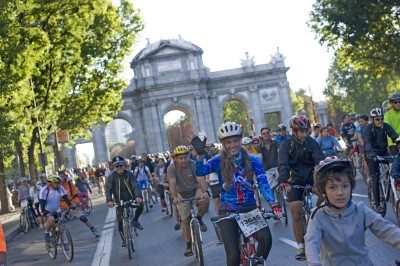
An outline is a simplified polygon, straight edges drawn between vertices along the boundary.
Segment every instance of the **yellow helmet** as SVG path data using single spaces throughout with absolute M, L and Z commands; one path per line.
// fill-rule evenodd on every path
M 61 183 L 62 181 L 61 177 L 57 175 L 51 175 L 46 178 L 46 179 L 49 184 L 56 183 Z
M 177 146 L 174 150 L 174 156 L 176 156 L 184 154 L 188 154 L 189 152 L 188 148 L 186 146 L 180 145 L 181 146 Z

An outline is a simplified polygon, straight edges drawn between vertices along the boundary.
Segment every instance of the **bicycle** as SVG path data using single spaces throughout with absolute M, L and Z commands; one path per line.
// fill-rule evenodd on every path
M 92 209 L 92 203 L 90 198 L 89 198 L 87 193 L 79 193 L 78 198 L 79 196 L 80 204 L 80 208 L 82 212 L 86 215 L 89 215 L 91 213 Z
M 306 234 L 307 227 L 312 214 L 311 211 L 313 207 L 312 196 L 312 190 L 313 186 L 309 185 L 304 186 L 298 185 L 294 185 L 293 184 L 292 189 L 304 189 L 303 196 L 303 215 L 304 219 L 303 220 L 303 225 L 304 231 Z
M 383 218 L 386 214 L 387 206 L 387 201 L 389 201 L 390 195 L 391 182 L 390 171 L 390 165 L 394 158 L 394 156 L 376 156 L 375 159 L 379 164 L 379 178 L 378 183 L 380 199 L 380 205 L 385 211 L 381 214 Z M 371 209 L 376 210 L 376 205 L 374 197 L 373 188 L 373 181 L 371 178 L 368 183 L 368 197 Z M 394 209 L 395 214 L 398 212 Z
M 199 197 L 189 197 L 191 198 L 180 199 L 178 204 L 182 204 L 186 202 L 190 202 L 191 208 L 191 219 L 189 223 L 190 225 L 190 230 L 192 241 L 192 248 L 195 252 L 195 254 L 200 266 L 204 266 L 204 262 L 202 246 L 203 241 L 201 232 L 200 227 L 200 223 L 198 219 L 196 218 L 195 211 L 193 205 L 194 201 L 200 201 L 203 199 Z
M 138 234 L 137 233 L 135 227 L 131 224 L 133 224 L 133 217 L 131 208 L 134 208 L 139 207 L 139 204 L 136 204 L 136 202 L 132 200 L 128 201 L 124 201 L 122 199 L 119 203 L 114 201 L 114 205 L 118 207 L 122 207 L 123 229 L 125 243 L 128 250 L 128 255 L 129 259 L 132 259 L 132 254 L 135 250 L 134 245 L 134 240 L 133 236 Z
M 33 214 L 34 210 L 32 208 L 31 204 L 29 204 L 28 200 L 21 200 L 21 205 L 20 224 L 21 230 L 24 234 L 25 233 L 28 231 L 30 225 L 32 229 L 36 226 L 38 226 L 35 215 Z
M 267 219 L 274 218 L 275 220 L 276 216 L 270 211 L 263 210 L 257 209 L 247 213 L 229 213 L 221 215 L 215 217 L 211 217 L 211 222 L 212 222 L 218 238 L 219 242 L 217 245 L 222 245 L 223 241 L 220 230 L 219 222 L 225 219 L 234 219 L 239 225 L 238 229 L 239 235 L 238 242 L 239 240 L 240 257 L 240 261 L 242 266 L 246 266 L 259 265 L 260 261 L 263 261 L 263 265 L 266 265 L 266 262 L 263 257 L 259 257 L 256 255 L 257 247 L 257 241 L 255 238 L 255 233 L 259 230 L 263 228 L 268 226 Z M 254 227 L 249 227 L 250 224 Z M 252 228 L 253 230 L 248 229 Z
M 53 224 L 49 232 L 50 236 L 50 243 L 46 243 L 46 248 L 50 257 L 55 260 L 57 256 L 57 249 L 59 245 L 62 249 L 65 257 L 70 263 L 73 259 L 74 255 L 74 250 L 72 238 L 69 230 L 65 227 L 63 223 L 66 212 L 62 213 L 58 212 L 51 212 L 51 214 L 55 219 Z
M 158 195 L 159 197 L 158 193 L 157 186 L 156 182 L 152 181 L 151 183 L 150 181 L 150 196 L 151 196 L 150 198 L 153 203 L 154 204 L 158 203 Z
M 143 182 L 143 188 L 141 189 L 141 193 L 143 201 L 143 202 L 147 213 L 149 210 L 149 204 L 151 208 L 152 207 L 149 196 L 149 193 L 148 189 L 149 187 L 147 182 Z
M 171 217 L 173 214 L 173 203 L 171 195 L 169 190 L 167 186 L 164 190 L 164 194 L 166 205 L 166 215 L 169 215 Z
M 285 196 L 286 192 L 279 187 L 278 182 L 278 175 L 277 168 L 275 167 L 270 169 L 265 173 L 271 189 L 277 202 L 282 209 L 282 212 L 285 224 L 286 225 L 288 224 L 287 211 Z

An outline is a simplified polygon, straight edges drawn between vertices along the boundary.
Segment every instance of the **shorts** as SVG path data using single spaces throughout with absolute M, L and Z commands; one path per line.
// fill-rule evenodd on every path
M 215 185 L 210 185 L 211 194 L 213 199 L 218 198 L 220 198 L 220 188 L 219 184 L 213 184 Z
M 180 216 L 181 220 L 184 220 L 182 221 L 189 219 L 191 214 L 191 202 L 185 202 L 183 203 L 178 203 L 177 206 L 178 212 Z M 201 197 L 202 193 L 202 192 L 201 188 L 197 188 L 196 191 L 195 195 L 192 197 Z M 184 199 L 179 193 L 178 194 L 178 199 Z M 193 203 L 197 205 L 197 202 L 195 202 Z
M 140 190 L 147 189 L 149 187 L 148 184 L 147 180 L 141 180 L 143 181 L 138 181 L 138 186 Z
M 303 201 L 304 190 L 306 189 L 302 189 L 296 188 L 297 189 L 292 188 L 290 192 L 287 193 L 288 199 L 289 202 L 298 201 Z M 295 184 L 290 184 L 293 185 L 297 185 Z

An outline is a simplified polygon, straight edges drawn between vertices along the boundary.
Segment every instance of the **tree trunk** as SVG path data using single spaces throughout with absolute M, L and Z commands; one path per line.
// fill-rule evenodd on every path
M 38 180 L 37 173 L 35 166 L 35 144 L 37 143 L 38 139 L 37 135 L 38 133 L 38 128 L 36 127 L 33 132 L 30 145 L 29 144 L 28 151 L 28 158 L 29 172 L 31 179 L 33 179 Z
M 25 172 L 25 165 L 23 157 L 23 154 L 22 143 L 17 141 L 15 142 L 16 150 L 18 158 L 20 172 L 20 176 L 23 177 L 26 175 Z
M 9 211 L 9 207 L 7 197 L 6 181 L 5 174 L 5 168 L 3 158 L 4 157 L 0 155 L 0 192 L 1 208 L 0 212 L 1 214 L 8 213 Z

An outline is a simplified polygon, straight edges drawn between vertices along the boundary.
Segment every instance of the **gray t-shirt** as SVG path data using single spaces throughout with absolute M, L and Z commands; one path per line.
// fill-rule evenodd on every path
M 176 163 L 172 164 L 168 167 L 167 172 L 168 179 L 173 178 L 177 179 L 176 180 L 177 192 L 182 195 L 194 190 L 195 191 L 199 186 L 196 178 L 195 171 L 195 162 L 191 160 L 189 160 L 187 166 L 183 168 L 178 167 L 177 168 Z

